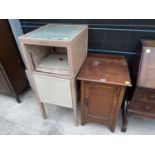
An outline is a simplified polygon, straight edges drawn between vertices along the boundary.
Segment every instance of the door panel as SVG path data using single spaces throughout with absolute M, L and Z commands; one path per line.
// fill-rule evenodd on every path
M 114 110 L 117 105 L 117 94 L 119 94 L 120 88 L 116 86 L 104 85 L 94 84 L 90 84 L 90 83 L 86 85 L 85 90 L 85 110 L 86 114 L 88 117 L 97 118 L 103 120 L 112 120 L 115 112 L 115 110 Z
M 155 88 L 155 61 L 154 63 L 155 57 L 155 49 L 150 47 L 149 48 L 145 47 L 144 49 L 143 47 L 143 52 L 141 60 L 141 66 L 139 74 L 138 86 L 149 88 Z
M 62 106 L 72 108 L 72 102 L 71 93 L 70 84 L 70 80 L 66 79 L 51 77 L 49 77 L 41 75 L 33 75 L 36 86 L 37 91 L 39 95 L 41 101 L 45 103 L 53 104 Z

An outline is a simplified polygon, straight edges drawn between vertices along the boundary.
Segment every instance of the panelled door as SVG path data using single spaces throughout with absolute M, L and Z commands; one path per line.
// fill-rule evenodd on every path
M 147 48 L 148 47 L 144 47 L 143 50 L 141 61 L 141 65 L 140 70 L 138 77 L 138 86 L 142 87 L 151 88 L 155 88 L 155 48 L 151 47 Z
M 84 112 L 86 122 L 88 118 L 89 122 L 91 120 L 98 122 L 98 120 L 102 123 L 107 123 L 107 124 L 113 120 L 113 115 L 114 117 L 116 107 L 118 102 L 118 99 L 120 91 L 120 87 L 118 86 L 116 86 L 104 84 L 91 83 L 87 82 L 86 84 L 85 82 L 84 99 Z

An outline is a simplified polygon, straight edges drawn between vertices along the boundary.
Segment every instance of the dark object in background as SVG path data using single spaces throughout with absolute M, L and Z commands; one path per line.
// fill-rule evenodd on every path
M 83 125 L 88 122 L 93 122 L 102 123 L 106 125 L 110 128 L 112 132 L 114 132 L 118 116 L 119 111 L 123 101 L 126 88 L 126 86 L 131 86 L 131 83 L 128 69 L 128 65 L 126 60 L 125 57 L 121 56 L 109 55 L 105 55 L 97 54 L 99 55 L 91 54 L 86 59 L 77 77 L 78 80 L 81 80 L 81 124 Z
M 20 53 L 17 46 L 10 27 L 8 20 L 0 20 L 0 64 L 1 62 L 0 69 L 0 93 L 6 94 L 12 96 L 13 96 L 16 98 L 17 102 L 20 102 L 20 100 L 18 96 L 22 91 L 28 87 L 28 81 L 26 76 L 25 69 L 23 62 L 21 58 Z
M 122 132 L 125 132 L 127 127 L 128 120 L 130 116 L 136 116 L 146 118 L 150 118 L 155 119 L 155 89 L 151 89 L 147 88 L 137 87 L 134 93 L 131 103 L 128 108 L 127 111 L 125 118 L 123 122 L 122 128 Z
M 142 54 L 140 62 L 139 70 L 138 71 L 137 86 L 134 93 L 133 97 L 130 104 L 128 105 L 125 116 L 122 126 L 122 132 L 125 132 L 127 127 L 128 119 L 131 115 L 155 119 L 155 40 L 142 40 Z

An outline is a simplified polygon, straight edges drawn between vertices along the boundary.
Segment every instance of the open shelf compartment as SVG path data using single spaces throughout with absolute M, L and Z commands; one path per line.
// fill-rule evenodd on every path
M 33 45 L 26 45 L 26 48 L 29 54 L 29 57 L 34 69 L 34 71 L 39 72 L 55 74 L 68 75 L 69 75 L 69 65 L 67 52 L 67 48 L 65 47 L 57 47 L 51 46 Z

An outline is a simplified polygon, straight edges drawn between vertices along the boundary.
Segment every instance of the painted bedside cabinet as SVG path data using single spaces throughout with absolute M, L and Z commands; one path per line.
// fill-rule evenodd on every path
M 43 103 L 56 104 L 64 107 L 73 108 L 74 120 L 76 126 L 77 124 L 77 114 L 76 81 L 76 76 L 84 61 L 87 56 L 87 52 L 88 28 L 86 25 L 69 25 L 53 24 L 49 24 L 29 33 L 19 37 L 20 42 L 25 58 L 31 79 L 32 85 L 40 106 L 43 117 L 46 118 L 46 114 L 45 109 Z
M 77 77 L 77 79 L 81 81 L 81 124 L 83 125 L 88 122 L 93 122 L 102 123 L 106 125 L 110 128 L 112 132 L 114 132 L 119 111 L 124 98 L 124 94 L 126 89 L 126 86 L 131 86 L 131 83 L 126 58 L 122 56 L 106 55 L 100 55 L 90 54 L 86 59 Z
M 126 113 L 122 126 L 122 132 L 125 132 L 127 127 L 128 119 L 131 116 L 136 116 L 146 118 L 150 118 L 155 119 L 155 40 L 141 40 L 142 46 L 142 53 L 139 67 L 137 83 L 137 86 L 134 92 L 134 94 L 130 103 L 127 108 Z

